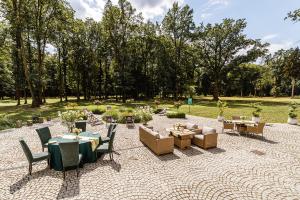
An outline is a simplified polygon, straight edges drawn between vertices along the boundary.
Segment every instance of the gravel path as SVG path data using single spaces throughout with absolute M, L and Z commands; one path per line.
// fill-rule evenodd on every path
M 53 136 L 64 133 L 68 130 L 58 122 L 54 121 L 31 127 L 25 127 L 4 132 L 0 132 L 0 199 L 59 199 L 63 198 L 80 199 L 196 199 L 300 199 L 300 127 L 283 124 L 273 124 L 265 127 L 266 141 L 256 138 L 251 138 L 229 134 L 219 134 L 218 149 L 204 150 L 194 146 L 187 150 L 180 150 L 175 148 L 174 153 L 158 157 L 154 154 L 139 141 L 137 124 L 136 129 L 129 129 L 122 125 L 118 125 L 115 143 L 115 153 L 113 162 L 109 161 L 109 156 L 104 156 L 95 163 L 85 164 L 84 168 L 80 169 L 80 175 L 77 179 L 75 171 L 68 171 L 64 182 L 62 178 L 62 173 L 47 168 L 46 161 L 33 166 L 33 173 L 31 177 L 27 176 L 27 161 L 18 142 L 19 137 L 24 138 L 33 152 L 41 152 L 41 146 L 35 128 L 43 126 L 49 126 Z M 149 124 L 153 126 L 155 130 L 162 132 L 177 122 L 191 122 L 216 128 L 219 133 L 222 124 L 212 119 L 190 116 L 185 119 L 171 119 L 161 116 L 155 116 Z M 88 126 L 89 131 L 98 131 L 104 136 L 107 131 L 105 125 L 93 127 Z

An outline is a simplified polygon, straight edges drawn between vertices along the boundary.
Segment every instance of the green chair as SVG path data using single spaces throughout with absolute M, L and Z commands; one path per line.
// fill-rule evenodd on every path
M 79 170 L 79 165 L 82 159 L 82 154 L 79 154 L 79 142 L 77 141 L 75 142 L 69 142 L 59 143 L 59 146 L 61 154 L 62 161 L 63 167 L 63 177 L 65 180 L 65 174 L 66 168 L 73 167 L 77 166 L 76 167 L 77 176 L 78 178 Z
M 19 140 L 19 141 L 24 152 L 25 156 L 26 156 L 29 163 L 29 173 L 31 176 L 32 170 L 32 164 L 38 162 L 45 160 L 47 160 L 48 165 L 49 165 L 50 159 L 50 154 L 47 152 L 45 152 L 33 154 L 32 153 L 25 141 L 22 139 Z
M 115 129 L 114 129 L 111 134 L 111 136 L 109 142 L 101 144 L 97 149 L 96 152 L 97 150 L 97 154 L 106 154 L 108 153 L 110 157 L 110 160 L 113 160 L 113 144 L 116 131 Z
M 102 138 L 101 139 L 102 143 L 106 143 L 110 141 L 110 138 L 113 130 L 115 130 L 117 125 L 116 123 L 111 123 L 113 124 L 110 124 L 108 129 L 107 136 Z
M 86 130 L 86 122 L 84 121 L 78 121 L 76 122 L 75 123 L 75 127 L 82 130 L 82 132 L 85 132 Z
M 42 150 L 44 153 L 44 148 L 47 148 L 48 146 L 48 141 L 52 138 L 49 127 L 44 127 L 42 128 L 36 129 L 37 132 L 39 136 L 42 146 Z

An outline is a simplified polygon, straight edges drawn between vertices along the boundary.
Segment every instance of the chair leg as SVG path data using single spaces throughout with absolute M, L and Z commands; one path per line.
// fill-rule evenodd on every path
M 65 180 L 65 169 L 63 169 L 63 180 Z
M 33 174 L 32 173 L 32 163 L 30 163 L 29 166 L 29 175 Z
M 79 164 L 76 169 L 77 174 L 77 178 L 79 175 Z
M 42 147 L 42 151 L 44 152 L 44 147 Z

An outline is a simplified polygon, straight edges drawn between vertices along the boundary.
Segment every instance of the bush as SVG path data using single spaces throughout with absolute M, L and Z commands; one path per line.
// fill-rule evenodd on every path
M 288 114 L 290 118 L 295 119 L 296 119 L 298 115 L 296 114 L 297 106 L 298 106 L 296 102 L 292 102 L 291 104 L 290 102 L 289 109 L 289 113 Z
M 109 110 L 105 112 L 103 116 L 103 120 L 106 121 L 106 117 L 109 116 L 110 116 L 115 120 L 119 121 L 119 117 L 120 113 L 118 110 Z
M 3 115 L 1 116 L 0 117 L 0 130 L 3 130 L 15 127 L 15 125 L 11 119 Z
M 92 112 L 94 114 L 100 115 L 106 112 L 105 111 L 104 109 L 95 108 L 97 109 L 93 109 Z
M 153 114 L 157 114 L 161 112 L 162 111 L 164 110 L 162 108 L 158 108 L 159 109 L 155 109 L 153 112 L 155 113 Z
M 185 113 L 181 112 L 168 112 L 167 115 L 168 118 L 185 118 L 186 117 Z

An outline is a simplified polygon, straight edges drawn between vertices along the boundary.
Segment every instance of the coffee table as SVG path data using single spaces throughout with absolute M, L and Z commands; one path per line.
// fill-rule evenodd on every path
M 182 130 L 175 130 L 172 128 L 166 130 L 171 133 L 169 134 L 172 135 L 174 138 L 174 144 L 181 149 L 185 149 L 190 147 L 191 145 L 191 140 L 193 137 L 193 136 L 195 133 L 186 129 Z

